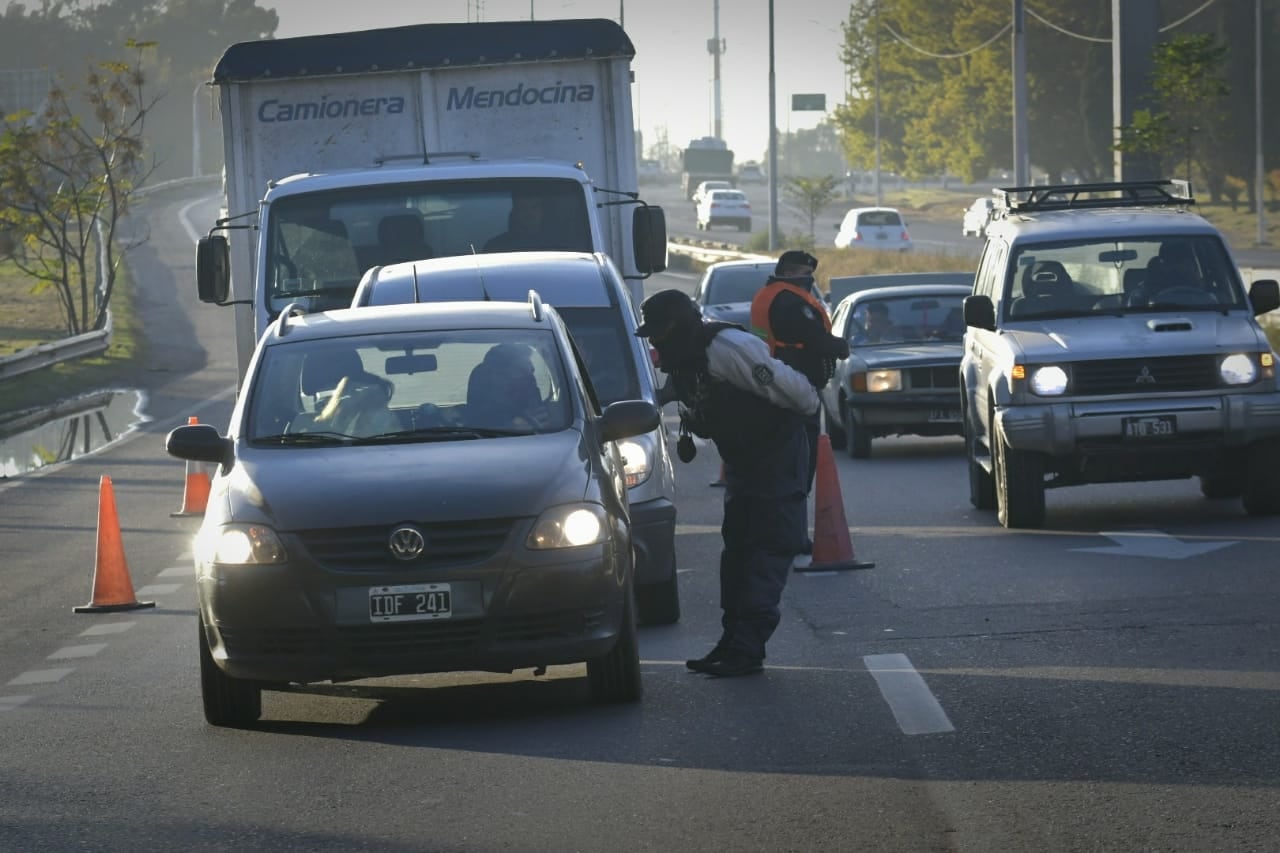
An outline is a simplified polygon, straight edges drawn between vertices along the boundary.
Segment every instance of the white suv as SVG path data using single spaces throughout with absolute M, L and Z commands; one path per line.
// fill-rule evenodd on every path
M 1070 485 L 1199 477 L 1206 498 L 1242 496 L 1244 509 L 1251 515 L 1280 514 L 1280 396 L 1274 353 L 1255 316 L 1280 307 L 1280 284 L 1256 280 L 1248 292 L 1220 232 L 1193 211 L 1189 184 L 1180 180 L 1008 188 L 1000 190 L 971 295 L 963 302 L 966 331 L 961 383 L 971 502 L 979 509 L 995 509 L 1005 527 L 1040 527 L 1045 517 L 1045 489 Z
M 752 211 L 750 202 L 742 191 L 729 189 L 719 189 L 708 192 L 696 205 L 696 226 L 698 230 L 708 230 L 717 225 L 735 226 L 739 231 L 747 232 L 751 231 L 751 219 Z

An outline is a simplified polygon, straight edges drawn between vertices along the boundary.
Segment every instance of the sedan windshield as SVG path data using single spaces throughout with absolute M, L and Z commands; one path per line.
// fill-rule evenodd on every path
M 459 440 L 560 431 L 569 427 L 573 416 L 562 358 L 551 332 L 501 329 L 377 335 L 300 341 L 266 348 L 250 389 L 248 440 L 259 445 L 324 446 L 385 442 Z

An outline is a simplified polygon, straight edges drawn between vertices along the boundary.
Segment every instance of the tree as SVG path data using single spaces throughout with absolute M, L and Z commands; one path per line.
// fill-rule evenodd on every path
M 809 239 L 816 244 L 815 224 L 818 217 L 836 197 L 840 184 L 836 177 L 828 175 L 816 178 L 797 177 L 793 176 L 786 178 L 783 186 L 784 194 L 789 205 L 808 220 Z
M 13 258 L 19 269 L 36 280 L 35 292 L 53 288 L 64 310 L 68 335 L 102 328 L 117 276 L 122 247 L 116 245 L 119 221 L 128 212 L 133 194 L 154 167 L 147 159 L 143 133 L 146 118 L 156 101 L 144 94 L 146 79 L 142 69 L 142 55 L 152 44 L 131 41 L 135 62 L 103 62 L 88 72 L 84 86 L 74 93 L 56 84 L 41 112 L 6 116 L 0 141 L 0 231 L 9 231 L 20 245 Z M 77 94 L 88 107 L 82 118 L 74 107 Z

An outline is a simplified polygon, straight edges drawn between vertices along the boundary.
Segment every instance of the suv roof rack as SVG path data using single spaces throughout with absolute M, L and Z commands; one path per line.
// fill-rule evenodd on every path
M 1009 213 L 1090 208 L 1142 207 L 1157 206 L 1187 206 L 1195 203 L 1189 180 L 1177 179 L 994 188 L 997 208 Z

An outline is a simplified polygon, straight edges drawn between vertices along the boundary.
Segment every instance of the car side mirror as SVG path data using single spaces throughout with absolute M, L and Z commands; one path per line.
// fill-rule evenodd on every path
M 661 414 L 654 404 L 646 400 L 623 400 L 608 405 L 604 410 L 598 422 L 602 439 L 607 442 L 644 434 L 656 430 L 661 423 Z
M 229 467 L 233 459 L 233 446 L 231 440 L 220 435 L 214 426 L 206 424 L 183 425 L 171 431 L 166 438 L 165 449 L 171 456 L 190 461 L 214 463 Z
M 197 246 L 196 263 L 197 286 L 199 299 L 203 302 L 221 304 L 227 302 L 230 286 L 230 268 L 228 240 L 223 235 L 210 235 L 199 240 Z
M 995 316 L 993 303 L 987 295 L 971 295 L 964 298 L 963 303 L 963 316 L 966 326 L 978 328 L 990 331 L 995 331 Z
M 1255 317 L 1280 307 L 1280 282 L 1270 279 L 1255 280 L 1249 289 L 1249 297 Z

